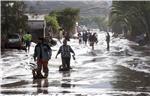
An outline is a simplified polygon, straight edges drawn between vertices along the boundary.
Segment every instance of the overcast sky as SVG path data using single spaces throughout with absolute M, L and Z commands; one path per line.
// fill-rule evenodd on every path
M 111 0 L 1 0 L 4 1 L 113 1 Z
M 150 0 L 0 0 L 3 1 L 150 1 Z

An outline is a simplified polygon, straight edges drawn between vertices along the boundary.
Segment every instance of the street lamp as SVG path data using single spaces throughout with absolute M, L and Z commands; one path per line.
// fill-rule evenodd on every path
M 45 34 L 46 28 L 46 20 L 44 20 L 44 24 L 43 35 L 44 39 L 45 38 Z
M 76 34 L 78 31 L 78 22 L 76 22 L 75 31 Z

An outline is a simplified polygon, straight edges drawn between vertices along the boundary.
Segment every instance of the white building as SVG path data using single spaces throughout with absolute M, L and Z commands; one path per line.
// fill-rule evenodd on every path
M 28 25 L 29 31 L 32 35 L 34 41 L 35 39 L 35 42 L 38 38 L 39 37 L 43 37 L 41 36 L 45 37 L 45 30 L 46 24 L 44 19 L 45 15 L 34 15 L 26 14 L 28 17 Z

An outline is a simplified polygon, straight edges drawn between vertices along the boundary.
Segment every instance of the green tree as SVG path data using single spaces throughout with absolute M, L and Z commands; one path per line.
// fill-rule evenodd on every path
M 21 1 L 2 1 L 1 4 L 2 5 L 1 8 L 2 8 L 1 10 L 2 18 L 1 16 L 2 20 L 1 24 L 2 26 L 2 34 L 12 33 L 13 32 L 17 33 L 21 31 L 21 29 L 24 33 L 25 31 L 27 26 L 27 22 L 28 18 L 25 14 L 24 16 L 24 12 L 25 4 Z
M 45 16 L 46 24 L 48 29 L 50 29 L 49 32 L 50 30 L 53 34 L 57 34 L 60 27 L 58 22 L 56 16 L 52 15 L 53 16 Z
M 74 33 L 74 31 L 76 23 L 79 19 L 79 14 L 80 10 L 75 8 L 65 8 L 65 9 L 57 13 L 58 14 L 57 17 L 58 21 L 60 25 L 64 30 L 66 32 L 70 35 Z
M 67 31 L 67 34 L 72 35 L 74 32 L 75 27 L 76 23 L 79 19 L 79 14 L 80 10 L 79 9 L 71 8 L 65 8 L 65 9 L 58 11 L 59 10 L 54 10 L 50 12 L 48 16 L 45 17 L 45 19 L 47 23 L 47 27 L 49 30 L 50 28 L 53 33 L 53 34 L 57 35 L 55 34 L 59 35 L 58 31 L 61 27 L 66 33 Z

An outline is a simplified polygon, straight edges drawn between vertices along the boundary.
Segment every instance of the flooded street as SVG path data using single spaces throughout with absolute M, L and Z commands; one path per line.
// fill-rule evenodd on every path
M 12 94 L 16 95 L 43 95 L 43 94 L 51 96 L 62 96 L 60 95 L 71 96 L 73 95 L 78 96 L 119 96 L 150 96 L 150 49 L 146 46 L 141 47 L 137 44 L 133 42 L 123 39 L 111 37 L 110 50 L 111 51 L 107 51 L 106 48 L 105 33 L 102 32 L 98 34 L 99 42 L 95 45 L 95 49 L 96 50 L 92 51 L 90 46 L 82 44 L 80 45 L 78 44 L 78 40 L 71 39 L 69 43 L 75 51 L 76 55 L 76 60 L 71 59 L 71 65 L 73 69 L 69 72 L 59 72 L 58 69 L 61 64 L 60 54 L 56 60 L 55 56 L 60 44 L 56 45 L 57 46 L 52 47 L 53 52 L 52 54 L 52 58 L 49 62 L 49 77 L 46 79 L 39 79 L 33 80 L 32 75 L 32 70 L 31 72 L 32 67 L 30 64 L 33 60 L 32 58 L 35 44 L 33 42 L 31 47 L 30 54 L 28 54 L 22 50 L 9 50 L 2 52 L 1 58 L 2 62 L 2 82 L 0 82 L 1 88 L 1 95 L 8 95 Z

